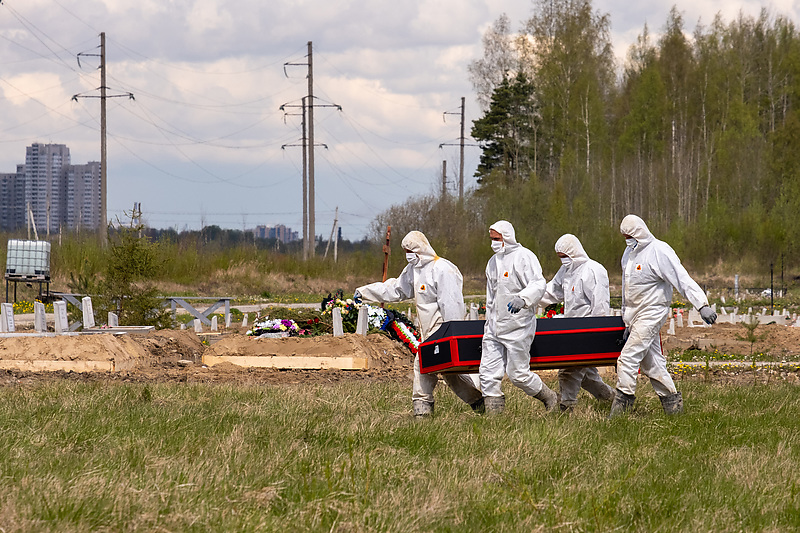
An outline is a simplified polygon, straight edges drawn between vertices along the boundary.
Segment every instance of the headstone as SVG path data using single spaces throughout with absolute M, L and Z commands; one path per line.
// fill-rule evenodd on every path
M 679 311 L 676 318 L 677 320 L 677 327 L 683 328 L 684 326 L 683 317 L 683 313 Z
M 739 300 L 739 275 L 737 274 L 735 275 L 734 284 L 734 296 L 737 301 Z
M 186 330 L 186 325 L 185 323 L 181 323 L 180 326 L 180 330 Z
M 226 329 L 230 328 L 231 324 L 231 315 L 229 312 L 225 317 L 225 327 Z
M 193 324 L 195 333 L 200 333 L 203 331 L 202 322 L 198 319 L 194 319 Z
M 333 324 L 333 334 L 335 337 L 339 336 L 343 336 L 343 325 L 342 321 L 341 308 L 335 307 L 332 312 Z
M 216 315 L 211 317 L 211 331 L 218 331 L 218 318 Z
M 242 324 L 243 329 L 244 328 L 247 328 L 248 324 L 248 313 L 244 313 Z
M 752 315 L 752 307 L 748 307 L 747 315 L 748 313 L 748 315 Z
M 119 325 L 119 321 L 118 316 L 117 314 L 112 312 L 108 312 L 108 321 L 107 323 L 109 327 L 118 327 Z
M 95 322 L 92 305 L 91 298 L 88 296 L 82 298 L 82 305 L 83 325 L 83 329 L 95 327 Z
M 724 304 L 726 303 L 726 300 L 724 296 L 721 296 L 721 303 Z
M 67 311 L 67 303 L 63 301 L 54 301 L 55 331 L 57 333 L 65 333 L 69 331 L 69 323 Z
M 469 320 L 478 320 L 479 318 L 479 307 L 476 303 L 472 303 L 470 304 L 469 315 Z
M 362 305 L 358 310 L 358 314 L 356 326 L 356 334 L 367 335 L 368 327 L 368 318 L 369 320 L 368 312 L 368 308 L 366 305 Z
M 2 303 L 0 306 L 0 319 L 2 322 L 2 332 L 15 332 L 14 322 L 13 304 L 9 303 Z
M 712 303 L 714 304 L 711 304 L 712 311 L 717 312 L 716 303 Z
M 34 330 L 38 333 L 42 333 L 47 331 L 47 324 L 46 317 L 45 306 L 42 302 L 36 301 L 34 303 Z
M 670 321 L 668 330 L 667 334 L 670 335 L 675 335 L 675 319 L 670 317 Z

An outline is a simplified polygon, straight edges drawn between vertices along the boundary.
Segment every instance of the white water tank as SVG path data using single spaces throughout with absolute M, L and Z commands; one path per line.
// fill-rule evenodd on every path
M 6 277 L 34 277 L 40 279 L 50 279 L 50 256 L 51 244 L 47 241 L 9 240 L 7 250 L 6 273 Z

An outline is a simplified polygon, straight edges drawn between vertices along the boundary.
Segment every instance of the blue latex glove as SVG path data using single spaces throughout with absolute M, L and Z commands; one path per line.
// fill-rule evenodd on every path
M 717 315 L 710 306 L 707 305 L 700 308 L 699 312 L 701 316 L 705 323 L 710 325 L 715 323 L 717 319 Z
M 361 303 L 362 301 L 362 297 L 361 293 L 357 290 L 356 290 L 353 296 L 353 299 L 354 303 Z
M 517 296 L 508 304 L 508 309 L 510 313 L 514 314 L 518 313 L 521 309 L 525 307 L 525 302 L 521 297 Z

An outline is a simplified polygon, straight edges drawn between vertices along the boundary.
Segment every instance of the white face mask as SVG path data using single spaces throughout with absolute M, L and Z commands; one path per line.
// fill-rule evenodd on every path
M 492 250 L 496 253 L 500 253 L 503 251 L 504 247 L 504 242 L 500 241 L 493 241 L 495 240 L 491 241 L 491 246 Z
M 413 263 L 417 262 L 418 258 L 418 256 L 416 253 L 406 252 L 406 258 L 408 262 L 409 263 Z
M 560 258 L 562 265 L 566 266 L 570 266 L 572 263 L 572 258 L 568 257 L 560 257 Z
M 637 244 L 637 240 L 633 238 L 626 238 L 626 243 L 628 247 L 634 246 Z

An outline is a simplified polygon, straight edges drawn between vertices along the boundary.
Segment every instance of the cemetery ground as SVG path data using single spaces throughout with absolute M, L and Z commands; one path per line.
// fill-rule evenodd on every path
M 506 412 L 498 417 L 477 416 L 442 384 L 436 389 L 436 416 L 415 421 L 410 410 L 412 356 L 403 346 L 381 335 L 311 338 L 319 353 L 367 352 L 371 367 L 364 371 L 247 369 L 226 363 L 206 368 L 201 359 L 207 353 L 292 353 L 285 339 L 252 339 L 237 325 L 216 335 L 174 330 L 119 337 L 114 345 L 100 334 L 64 338 L 59 357 L 78 358 L 121 349 L 135 364 L 119 372 L 39 372 L 0 369 L 0 531 L 259 531 L 416 532 L 439 531 L 783 531 L 800 529 L 800 385 L 800 328 L 766 324 L 757 327 L 758 342 L 741 341 L 742 326 L 718 323 L 711 328 L 677 328 L 675 337 L 661 333 L 672 370 L 685 400 L 685 414 L 666 418 L 646 378 L 641 378 L 633 413 L 607 421 L 608 406 L 581 393 L 579 405 L 571 415 L 545 414 L 540 404 L 505 382 Z M 52 338 L 27 338 L 24 347 L 1 339 L 0 357 L 52 357 Z M 555 370 L 539 373 L 552 388 L 557 386 Z M 606 382 L 614 383 L 614 369 L 602 369 Z M 753 368 L 750 349 L 765 366 Z

